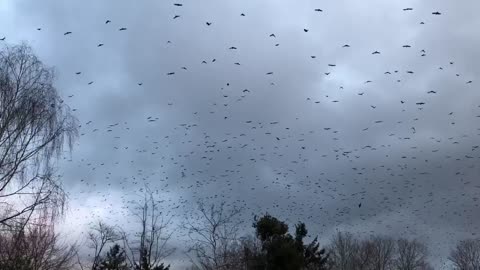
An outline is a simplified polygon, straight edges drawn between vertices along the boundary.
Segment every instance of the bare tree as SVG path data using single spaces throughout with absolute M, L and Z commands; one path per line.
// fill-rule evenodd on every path
M 107 246 L 121 239 L 118 233 L 115 228 L 104 223 L 100 221 L 95 225 L 88 234 L 89 247 L 95 251 L 92 257 L 91 269 L 94 270 L 98 269 L 102 257 L 102 253 Z M 79 259 L 79 263 L 83 270 L 83 268 Z
M 333 238 L 330 247 L 330 252 L 333 263 L 333 269 L 344 270 L 386 270 L 391 269 L 395 254 L 395 242 L 392 238 L 381 236 L 373 236 L 369 239 L 361 240 L 357 238 L 352 234 L 348 232 L 338 232 Z
M 17 218 L 29 219 L 34 211 L 42 211 L 43 215 L 53 218 L 62 212 L 65 201 L 65 194 L 53 174 L 54 157 L 58 157 L 61 153 L 66 141 L 71 150 L 73 141 L 77 135 L 77 122 L 59 96 L 53 84 L 54 76 L 53 70 L 45 66 L 33 53 L 30 47 L 23 44 L 18 46 L 6 47 L 0 52 L 0 206 L 0 225 L 13 226 Z
M 398 270 L 416 270 L 421 269 L 427 264 L 426 259 L 428 251 L 425 244 L 416 240 L 399 239 L 397 242 L 397 255 L 395 261 L 395 268 Z
M 357 266 L 356 262 L 358 258 L 358 252 L 360 248 L 359 241 L 355 238 L 353 234 L 349 232 L 338 232 L 332 239 L 329 249 L 331 257 L 334 263 L 334 270 L 351 270 Z
M 367 241 L 367 245 L 369 250 L 370 269 L 375 270 L 386 270 L 391 269 L 395 254 L 395 240 L 389 237 L 377 236 L 373 236 Z
M 42 225 L 29 225 L 27 228 L 22 225 L 17 225 L 12 227 L 7 231 L 3 231 L 0 235 L 0 269 L 18 269 L 41 270 L 65 270 L 72 269 L 74 262 L 74 257 L 76 253 L 76 246 L 61 243 L 59 234 L 55 234 L 53 225 L 40 224 Z
M 455 269 L 460 270 L 480 270 L 480 238 L 475 239 L 468 239 L 460 241 L 456 246 L 454 250 L 452 250 L 450 255 L 449 260 L 453 262 Z
M 128 261 L 134 268 L 139 270 L 162 269 L 167 269 L 170 267 L 165 265 L 161 262 L 175 251 L 173 248 L 169 248 L 167 244 L 171 237 L 173 232 L 168 232 L 167 229 L 171 222 L 171 218 L 168 218 L 159 208 L 158 202 L 154 199 L 153 192 L 146 188 L 143 203 L 138 206 L 135 210 L 134 215 L 140 223 L 140 231 L 131 238 L 126 232 L 122 232 L 122 238 Z
M 238 252 L 234 252 L 240 246 L 238 234 L 241 223 L 238 218 L 243 209 L 232 206 L 230 209 L 226 209 L 226 205 L 223 201 L 218 207 L 213 204 L 206 208 L 204 203 L 200 201 L 198 204 L 198 210 L 197 215 L 192 219 L 187 221 L 185 226 L 188 232 L 188 235 L 193 244 L 186 253 L 192 254 L 194 258 L 190 257 L 191 261 L 200 269 L 207 270 L 230 269 L 234 269 L 234 264 L 238 264 Z

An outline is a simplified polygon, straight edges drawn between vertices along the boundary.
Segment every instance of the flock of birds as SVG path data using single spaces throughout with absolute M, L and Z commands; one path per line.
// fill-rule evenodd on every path
M 303 220 L 316 234 L 343 227 L 374 234 L 381 228 L 385 231 L 425 237 L 419 228 L 427 228 L 434 222 L 460 217 L 458 222 L 474 235 L 480 225 L 475 217 L 478 213 L 480 186 L 475 182 L 478 170 L 479 149 L 478 128 L 455 130 L 466 118 L 465 111 L 450 111 L 451 106 L 437 102 L 436 97 L 446 93 L 436 89 L 428 89 L 423 92 L 392 93 L 393 101 L 374 98 L 379 85 L 400 89 L 427 72 L 393 68 L 376 77 L 363 79 L 353 85 L 335 78 L 342 66 L 333 61 L 326 64 L 320 74 L 331 89 L 312 92 L 301 98 L 301 103 L 280 109 L 268 99 L 279 90 L 280 104 L 296 103 L 295 90 L 285 96 L 282 86 L 286 75 L 275 66 L 264 72 L 264 90 L 257 86 L 243 87 L 250 82 L 227 78 L 214 81 L 218 88 L 206 93 L 209 101 L 198 101 L 192 106 L 178 106 L 183 100 L 158 100 L 157 104 L 168 108 L 157 115 L 148 115 L 134 123 L 120 119 L 104 126 L 105 119 L 83 119 L 81 110 L 73 108 L 82 121 L 80 142 L 70 157 L 64 157 L 66 172 L 74 171 L 71 194 L 75 222 L 91 222 L 108 215 L 114 223 L 133 223 L 130 217 L 133 202 L 140 200 L 146 186 L 153 190 L 165 207 L 167 215 L 173 215 L 178 221 L 193 216 L 195 202 L 199 199 L 245 207 L 243 219 L 266 211 L 292 222 Z M 463 75 L 455 69 L 457 62 L 447 59 L 444 65 L 427 68 L 441 78 L 456 78 L 456 92 L 475 91 L 472 78 L 462 79 Z M 169 82 L 190 80 L 187 72 L 198 72 L 202 65 L 223 62 L 219 52 L 219 56 L 166 72 Z M 97 148 L 109 156 L 93 151 L 93 157 L 76 154 L 86 143 L 111 149 Z M 175 13 L 170 16 L 174 21 L 183 19 L 182 10 L 188 6 L 174 2 Z M 82 104 L 81 92 L 66 95 L 73 104 Z M 420 48 L 415 51 L 419 59 L 429 59 L 428 48 Z M 473 118 L 480 117 L 480 105 L 474 105 L 467 114 Z M 373 48 L 369 53 L 373 61 L 382 56 L 382 50 Z M 355 48 L 354 43 L 345 43 L 337 46 L 346 52 Z M 430 133 L 432 125 L 439 125 L 445 134 Z M 351 120 L 342 113 L 345 108 L 358 115 Z M 415 50 L 413 44 L 397 44 L 400 49 Z M 265 34 L 265 40 L 276 40 L 280 33 Z M 226 51 L 242 51 L 239 45 L 226 46 Z M 213 28 L 221 22 L 204 21 L 205 27 Z M 132 27 L 118 26 L 118 31 L 128 34 Z M 197 90 L 191 89 L 184 99 L 194 98 Z M 308 35 L 313 34 L 309 28 L 299 28 L 299 32 Z M 140 79 L 135 82 L 139 88 L 150 87 Z M 95 87 L 93 78 L 84 80 L 88 87 Z M 319 61 L 317 55 L 311 54 L 305 61 Z M 85 72 L 78 69 L 72 76 L 81 78 Z M 238 16 L 248 20 L 248 13 L 239 11 Z M 312 12 L 327 14 L 327 10 L 316 8 Z M 76 34 L 72 31 L 64 31 L 65 38 Z M 167 44 L 174 46 L 178 41 L 166 40 Z M 406 7 L 403 12 L 414 12 L 414 8 Z M 441 16 L 441 12 L 433 11 L 430 16 Z M 100 42 L 97 47 L 108 47 L 108 43 Z M 329 115 L 318 115 L 319 108 L 324 111 Z M 270 109 L 283 115 L 268 114 Z M 104 25 L 114 23 L 106 17 Z M 237 59 L 232 65 L 244 65 Z M 450 185 L 449 192 L 439 193 Z M 61 80 L 78 80 L 67 76 Z M 96 196 L 94 202 L 84 199 Z M 281 47 L 280 43 L 274 42 L 274 47 Z M 432 118 L 439 123 L 431 124 Z M 157 90 L 163 86 L 153 85 Z

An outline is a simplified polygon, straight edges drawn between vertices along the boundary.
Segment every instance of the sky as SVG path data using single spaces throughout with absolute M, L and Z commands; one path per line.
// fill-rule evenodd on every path
M 318 235 L 324 244 L 337 231 L 350 231 L 366 237 L 372 233 L 417 238 L 429 244 L 431 259 L 440 270 L 444 266 L 449 250 L 458 240 L 476 236 L 480 226 L 479 206 L 480 98 L 477 78 L 480 74 L 480 17 L 476 16 L 480 3 L 474 0 L 382 1 L 208 0 L 144 0 L 71 0 L 65 1 L 3 0 L 0 6 L 0 44 L 28 43 L 44 63 L 55 68 L 56 76 L 55 86 L 81 123 L 79 137 L 72 152 L 66 152 L 58 164 L 58 172 L 70 199 L 62 229 L 80 240 L 93 222 L 102 219 L 119 226 L 132 227 L 128 207 L 139 198 L 146 186 L 155 191 L 165 210 L 177 224 L 192 213 L 198 200 L 246 207 L 242 217 L 250 223 L 253 215 L 268 212 L 291 224 L 304 220 L 312 236 Z M 172 243 L 179 250 L 171 259 L 177 270 L 184 263 L 181 250 L 185 249 L 181 231 L 173 228 L 176 236 Z

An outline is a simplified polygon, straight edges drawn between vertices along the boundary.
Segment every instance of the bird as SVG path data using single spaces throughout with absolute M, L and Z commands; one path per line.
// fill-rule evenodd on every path
M 241 13 L 240 16 L 247 16 L 243 13 Z
M 417 102 L 416 105 L 424 105 L 426 103 L 422 102 Z
M 111 21 L 110 20 L 106 20 L 105 23 L 106 24 L 110 23 Z
M 138 83 L 139 86 L 142 86 L 144 84 L 142 83 Z
M 180 17 L 180 15 L 176 15 L 172 18 L 175 19 L 176 19 Z
M 412 46 L 408 45 L 403 45 L 402 47 L 406 48 L 410 48 Z
M 474 81 L 470 80 L 465 83 L 470 84 Z
M 432 90 L 427 92 L 429 94 L 435 94 L 437 92 Z
M 236 50 L 237 48 L 238 47 L 233 47 L 233 46 L 228 49 L 232 50 Z
M 174 75 L 176 73 L 174 72 L 171 72 L 167 73 L 167 75 Z
M 270 72 L 266 73 L 266 75 L 272 75 L 273 73 L 274 72 Z
M 433 15 L 440 15 L 443 14 L 437 11 L 436 12 L 432 12 Z
M 41 28 L 37 28 L 37 31 L 41 31 L 43 29 Z
M 119 29 L 119 31 L 123 31 L 127 30 L 127 28 L 123 27 Z
M 413 10 L 413 8 L 404 8 L 403 11 L 409 11 Z
M 91 81 L 87 84 L 90 85 L 94 83 L 95 82 Z
M 275 34 L 271 33 L 273 34 L 270 34 L 270 37 L 276 37 Z
M 96 46 L 99 47 L 100 47 L 104 45 L 103 43 L 100 43 Z
M 323 10 L 318 8 L 314 10 L 317 12 L 323 12 Z
M 359 203 L 358 206 L 360 209 L 362 205 L 362 203 Z
M 210 22 L 206 22 L 206 25 L 209 26 L 213 23 Z
M 304 32 L 308 32 L 309 30 L 308 29 L 304 29 Z
M 81 72 L 77 72 L 74 74 L 79 75 L 81 74 Z
M 335 67 L 337 65 L 333 64 L 328 64 L 329 67 Z
M 379 51 L 375 51 L 371 53 L 373 54 L 372 55 L 376 54 L 380 54 L 380 52 Z
M 174 3 L 174 6 L 179 6 L 179 7 L 184 5 L 180 3 Z
M 69 35 L 73 33 L 70 31 L 68 31 L 63 34 L 65 35 Z
M 0 38 L 0 41 L 5 41 L 6 37 L 2 37 L 4 38 Z

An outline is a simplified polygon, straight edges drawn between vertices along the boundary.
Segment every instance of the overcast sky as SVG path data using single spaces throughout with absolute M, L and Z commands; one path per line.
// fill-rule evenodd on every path
M 28 42 L 46 65 L 56 67 L 56 86 L 81 123 L 80 136 L 71 155 L 67 153 L 59 165 L 59 173 L 70 196 L 70 207 L 65 219 L 66 229 L 73 235 L 81 234 L 92 222 L 101 218 L 126 227 L 129 200 L 138 199 L 145 185 L 156 191 L 166 210 L 178 221 L 191 212 L 199 199 L 245 206 L 244 218 L 249 225 L 253 214 L 268 212 L 291 223 L 305 221 L 312 236 L 320 235 L 324 244 L 337 229 L 357 232 L 364 236 L 376 233 L 418 238 L 430 244 L 431 260 L 440 266 L 457 240 L 471 236 L 479 231 L 480 159 L 480 97 L 477 79 L 480 74 L 480 22 L 478 1 L 427 0 L 311 1 L 277 0 L 196 0 L 144 0 L 67 0 L 0 1 L 0 36 L 7 45 Z M 182 249 L 182 241 L 172 243 Z

